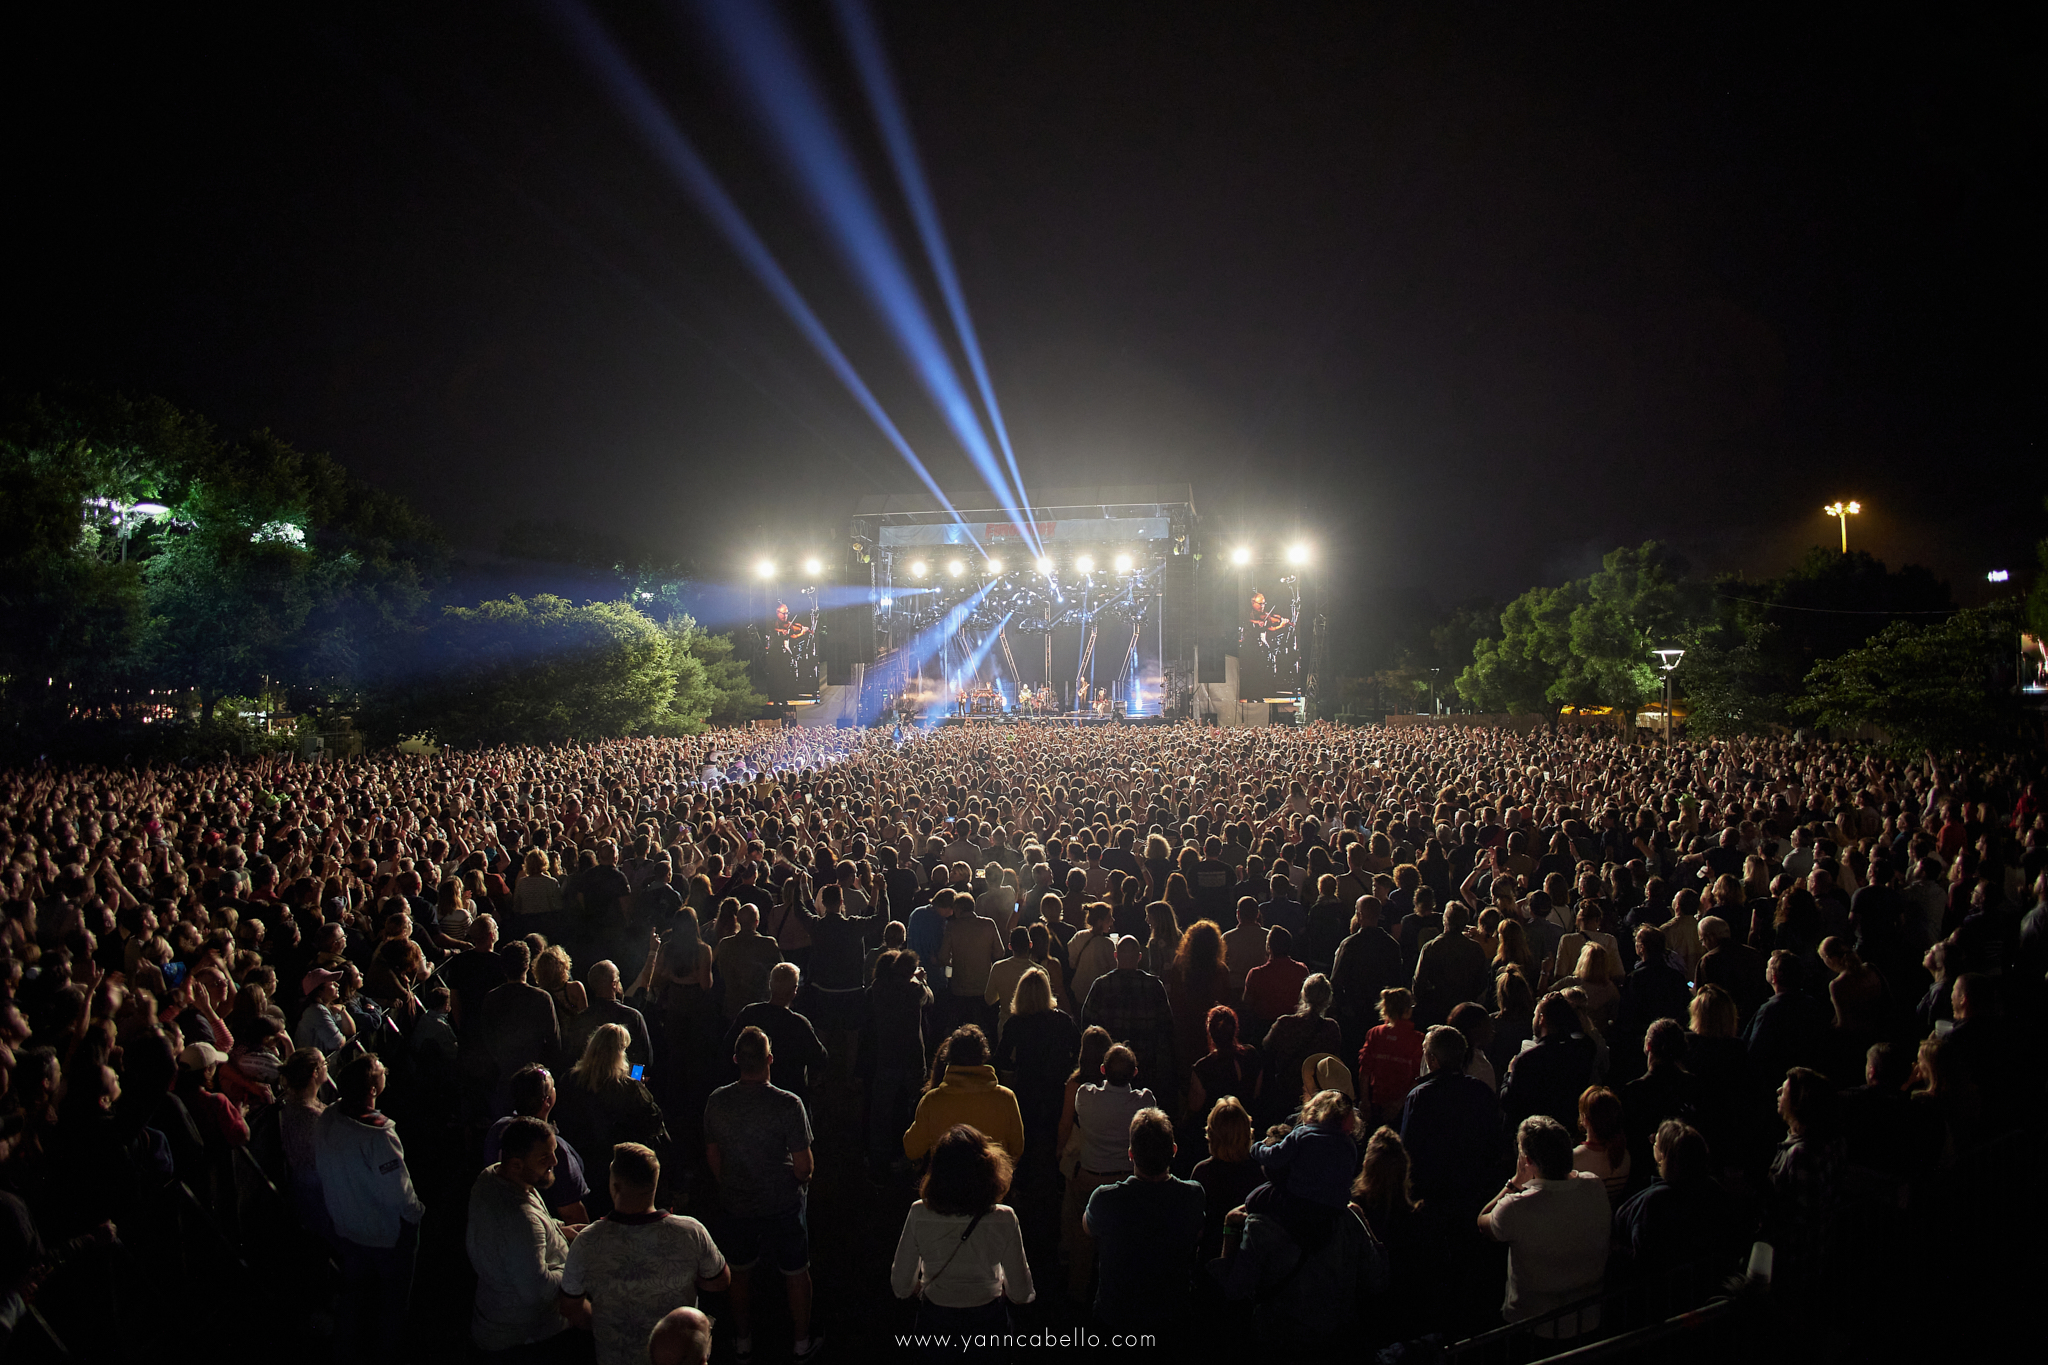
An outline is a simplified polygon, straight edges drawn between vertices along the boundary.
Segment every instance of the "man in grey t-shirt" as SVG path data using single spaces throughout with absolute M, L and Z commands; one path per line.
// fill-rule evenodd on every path
M 662 1211 L 654 1206 L 661 1168 L 653 1151 L 638 1143 L 620 1143 L 613 1149 L 610 1180 L 613 1213 L 586 1228 L 571 1246 L 561 1278 L 561 1311 L 570 1321 L 593 1331 L 597 1365 L 638 1365 L 647 1355 L 650 1334 L 666 1312 L 678 1306 L 695 1306 L 699 1293 L 726 1290 L 731 1279 L 724 1258 L 701 1222 Z
M 741 1080 L 714 1091 L 707 1102 L 704 1123 L 707 1160 L 729 1218 L 723 1232 L 732 1270 L 731 1296 L 741 1355 L 751 1353 L 750 1279 L 753 1268 L 765 1253 L 785 1277 L 799 1360 L 808 1360 L 819 1342 L 810 1336 L 812 1282 L 809 1270 L 806 1191 L 814 1169 L 811 1132 L 802 1100 L 770 1083 L 773 1056 L 767 1033 L 751 1025 L 740 1033 L 733 1057 L 741 1072 Z

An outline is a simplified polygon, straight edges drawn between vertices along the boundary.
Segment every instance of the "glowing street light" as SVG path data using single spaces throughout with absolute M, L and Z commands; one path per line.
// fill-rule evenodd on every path
M 965 565 L 963 561 L 956 559 L 948 563 L 947 570 L 950 575 L 957 578 L 965 573 Z
M 909 567 L 911 576 L 916 579 L 922 579 L 926 577 L 929 571 L 929 567 L 925 561 L 917 560 L 911 563 Z
M 764 580 L 772 579 L 777 571 L 774 562 L 765 558 L 758 561 L 755 565 L 756 576 Z
M 1859 514 L 1861 510 L 1860 503 L 1853 501 L 1843 502 L 1838 500 L 1824 508 L 1824 513 L 1837 518 L 1841 529 L 1841 551 L 1845 556 L 1847 552 L 1847 541 L 1846 522 L 1849 515 Z
M 1252 558 L 1252 550 L 1247 546 L 1239 546 L 1230 553 L 1230 560 L 1233 565 L 1241 567 L 1248 565 Z
M 1075 567 L 1078 572 L 1084 575 L 1092 574 L 1094 567 L 1094 562 L 1091 556 L 1085 554 L 1078 557 L 1075 562 Z
M 1288 547 L 1286 554 L 1286 560 L 1289 565 L 1300 566 L 1307 564 L 1309 557 L 1309 547 L 1304 543 L 1298 542 Z
M 1668 753 L 1672 740 L 1672 676 L 1685 651 L 1681 648 L 1661 648 L 1650 651 L 1660 658 L 1660 667 L 1664 675 L 1664 704 L 1666 749 Z
M 1051 577 L 1056 571 L 1055 561 L 1049 556 L 1040 558 L 1037 563 L 1037 570 L 1044 576 Z
M 806 559 L 803 563 L 803 569 L 807 575 L 814 576 L 821 574 L 823 566 L 821 562 L 815 555 Z

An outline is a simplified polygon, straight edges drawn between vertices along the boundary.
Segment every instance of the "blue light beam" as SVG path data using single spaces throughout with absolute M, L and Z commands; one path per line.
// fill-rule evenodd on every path
M 905 107 L 872 15 L 862 0 L 835 0 L 834 10 L 906 202 L 950 314 L 963 353 L 975 379 L 989 423 L 996 436 L 1020 501 L 1028 513 L 1031 504 L 998 404 L 932 194 L 926 181 Z
M 962 683 L 969 678 L 978 678 L 981 666 L 991 653 L 1007 625 L 1015 613 L 1011 612 L 991 631 L 987 633 L 955 674 L 955 683 Z M 952 690 L 958 690 L 956 685 Z
M 733 67 L 744 77 L 738 84 L 789 171 L 794 185 L 882 319 L 923 387 L 1002 507 L 1041 553 L 1042 549 L 963 385 L 858 167 L 798 49 L 771 6 L 756 0 L 698 0 L 697 5 Z
M 658 160 L 677 176 L 683 188 L 858 403 L 942 506 L 965 529 L 966 525 L 941 488 L 699 154 L 670 117 L 650 87 L 593 16 L 576 0 L 557 0 L 546 7 L 599 77 L 599 84 Z

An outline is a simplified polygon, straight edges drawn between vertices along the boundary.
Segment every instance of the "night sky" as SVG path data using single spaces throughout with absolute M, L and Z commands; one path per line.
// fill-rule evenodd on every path
M 1852 544 L 1933 567 L 1975 601 L 1989 567 L 2026 568 L 2048 481 L 2040 446 L 2040 45 L 2020 5 L 1876 11 L 1835 7 L 1204 5 L 885 4 L 877 9 L 1028 486 L 1190 480 L 1207 525 L 1313 537 L 1332 580 L 1333 640 L 1365 641 L 1434 608 L 1586 572 L 1604 548 L 1661 537 L 1707 568 L 1773 572 L 1836 532 L 1820 505 L 1860 497 Z M 716 577 L 761 549 L 822 547 L 861 493 L 915 489 L 912 476 L 637 139 L 539 4 L 464 7 L 25 6 L 8 20 L 7 380 L 72 380 L 160 394 L 238 429 L 264 425 L 420 502 L 464 545 L 488 550 L 515 519 L 563 518 L 670 546 Z M 794 196 L 688 5 L 598 8 L 944 484 L 970 485 L 968 467 Z M 787 8 L 883 203 L 900 205 L 836 32 L 821 8 Z

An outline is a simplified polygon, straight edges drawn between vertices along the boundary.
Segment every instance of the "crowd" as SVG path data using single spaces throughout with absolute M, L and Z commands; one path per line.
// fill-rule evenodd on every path
M 347 761 L 14 772 L 0 777 L 0 1209 L 0 1337 L 81 1351 L 150 1348 L 205 1305 L 212 1345 L 259 1323 L 316 1355 L 626 1362 L 868 1355 L 899 1337 L 1075 1331 L 1207 1351 L 1373 1349 L 1515 1325 L 1548 1338 L 1593 1331 L 1627 1286 L 1662 1285 L 1687 1309 L 1767 1244 L 1774 1296 L 1867 1325 L 2006 1282 L 1958 1247 L 2037 1201 L 2048 933 L 2048 787 L 2029 758 L 1886 760 L 1819 743 L 1763 739 L 1644 747 L 1596 734 L 1176 727 L 782 730 Z

